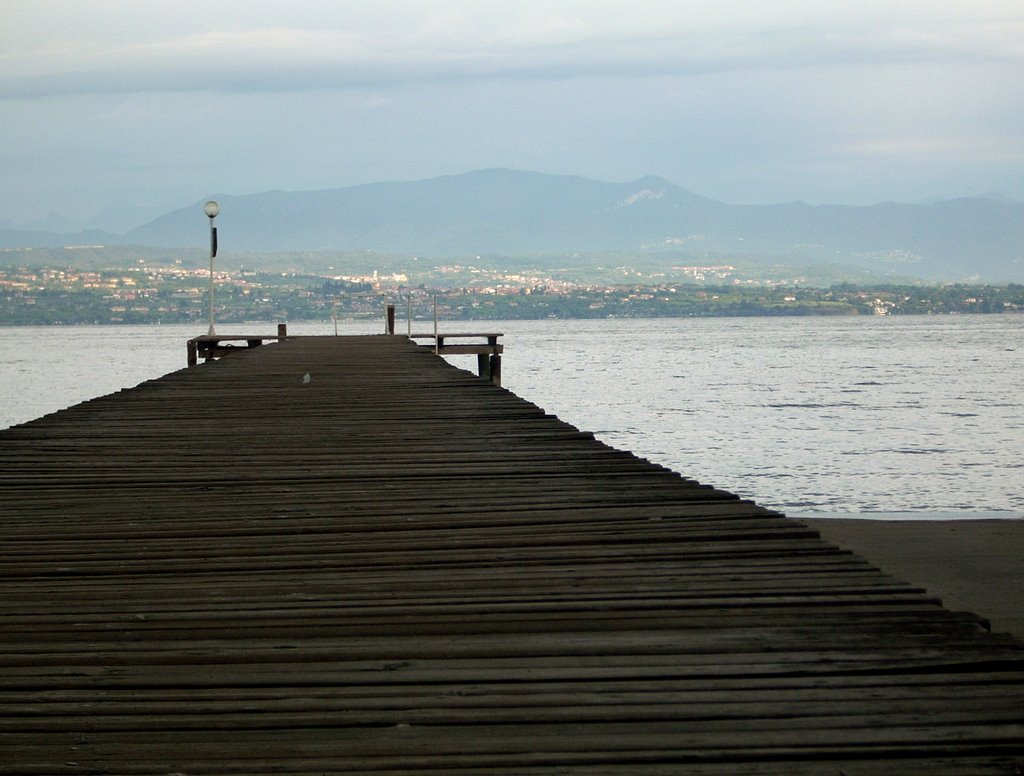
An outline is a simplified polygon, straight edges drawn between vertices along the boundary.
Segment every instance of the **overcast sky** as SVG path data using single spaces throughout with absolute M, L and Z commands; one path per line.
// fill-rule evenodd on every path
M 432 0 L 293 0 L 284 3 L 261 0 L 3 0 L 0 48 L 0 220 L 29 221 L 56 211 L 84 220 L 115 200 L 173 209 L 213 195 L 331 188 L 381 180 L 413 180 L 495 166 L 625 182 L 647 174 L 661 175 L 691 191 L 732 203 L 804 202 L 863 204 L 999 192 L 1024 200 L 1024 4 L 1019 0 L 764 0 Z

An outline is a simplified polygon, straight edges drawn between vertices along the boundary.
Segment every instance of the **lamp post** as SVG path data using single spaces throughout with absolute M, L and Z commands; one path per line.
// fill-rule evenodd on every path
M 215 336 L 214 315 L 214 258 L 217 252 L 217 231 L 213 224 L 215 217 L 219 214 L 220 208 L 219 204 L 215 201 L 211 200 L 204 205 L 204 213 L 208 216 L 210 225 L 210 257 L 209 280 L 209 327 L 208 336 Z

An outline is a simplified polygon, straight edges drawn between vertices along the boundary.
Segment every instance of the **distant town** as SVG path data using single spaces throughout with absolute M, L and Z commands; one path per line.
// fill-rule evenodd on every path
M 607 267 L 587 278 L 576 272 L 530 269 L 505 270 L 466 261 L 432 264 L 414 272 L 396 269 L 385 261 L 380 270 L 338 271 L 283 271 L 240 267 L 214 271 L 216 315 L 220 322 L 322 320 L 378 317 L 386 303 L 413 307 L 416 317 L 425 317 L 435 298 L 444 319 L 487 320 L 563 318 L 824 315 L 883 315 L 1024 312 L 1024 285 L 837 283 L 822 288 L 802 284 L 795 278 L 753 279 L 731 264 L 675 265 L 658 271 L 627 266 Z M 207 317 L 209 270 L 194 261 L 169 260 L 161 263 L 139 258 L 129 265 L 103 269 L 62 266 L 0 265 L 0 325 L 199 323 Z

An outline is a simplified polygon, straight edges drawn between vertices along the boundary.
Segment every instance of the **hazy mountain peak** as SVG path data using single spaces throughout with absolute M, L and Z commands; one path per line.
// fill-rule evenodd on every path
M 952 201 L 961 200 L 987 200 L 997 202 L 1004 204 L 1017 205 L 1024 204 L 1020 201 L 1005 195 L 999 192 L 992 191 L 979 194 L 953 198 L 943 197 L 932 197 L 916 202 L 915 204 L 927 206 L 941 204 Z
M 679 188 L 674 184 L 661 176 L 651 175 L 646 175 L 630 183 L 630 185 L 637 187 L 656 189 Z
M 64 232 L 73 231 L 81 229 L 84 226 L 79 222 L 69 218 L 55 211 L 51 211 L 45 218 L 25 225 L 23 228 L 35 231 L 58 232 Z
M 990 200 L 1007 204 L 1017 205 L 1022 204 L 1021 201 L 1005 195 L 999 192 L 991 191 L 976 196 L 975 198 Z

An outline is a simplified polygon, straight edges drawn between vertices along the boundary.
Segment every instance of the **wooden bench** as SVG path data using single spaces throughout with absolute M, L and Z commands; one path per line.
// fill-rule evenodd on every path
M 286 339 L 288 335 L 204 335 L 187 340 L 187 366 L 196 366 L 200 357 L 205 361 L 222 357 L 243 346 L 239 344 L 226 344 L 230 343 L 245 343 L 243 347 L 250 348 L 257 347 L 268 341 L 275 341 Z
M 432 349 L 439 355 L 477 354 L 478 373 L 481 378 L 488 379 L 496 385 L 501 385 L 501 357 L 504 346 L 497 341 L 504 334 L 500 332 L 473 332 L 437 333 L 429 332 L 427 333 L 411 333 L 408 337 L 413 340 L 421 339 L 434 340 L 432 344 L 422 345 Z M 483 340 L 485 342 L 476 342 L 452 344 L 445 341 L 453 339 L 464 340 L 468 339 Z

